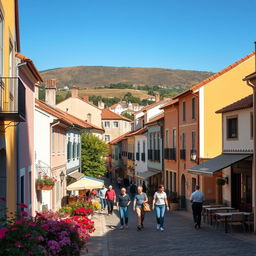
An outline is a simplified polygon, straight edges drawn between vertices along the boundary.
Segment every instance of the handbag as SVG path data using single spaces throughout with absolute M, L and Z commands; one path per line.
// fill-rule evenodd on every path
M 146 201 L 144 204 L 143 202 L 143 209 L 146 213 L 147 212 L 151 211 L 150 206 Z

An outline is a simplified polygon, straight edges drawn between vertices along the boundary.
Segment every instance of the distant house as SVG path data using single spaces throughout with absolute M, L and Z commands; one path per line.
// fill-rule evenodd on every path
M 136 103 L 127 102 L 129 103 L 125 102 L 127 101 L 123 101 L 118 103 L 117 103 L 109 107 L 110 110 L 115 113 L 120 114 L 120 115 L 124 113 L 133 114 L 138 111 L 142 109 L 144 107 Z
M 70 97 L 63 101 L 57 104 L 57 107 L 64 111 L 65 112 L 70 114 L 78 118 L 95 126 L 100 129 L 93 131 L 94 134 L 100 136 L 101 138 L 104 131 L 101 128 L 102 121 L 101 118 L 102 113 L 102 109 L 94 105 L 93 103 L 89 102 L 89 101 L 88 97 L 80 98 L 78 95 L 78 88 L 74 86 L 73 86 L 71 90 L 71 97 Z
M 125 117 L 120 115 L 113 112 L 108 109 L 103 109 L 102 112 L 102 126 L 104 129 L 105 130 L 104 137 L 103 139 L 107 142 L 109 142 L 124 134 L 125 133 L 129 132 L 131 129 L 131 120 Z

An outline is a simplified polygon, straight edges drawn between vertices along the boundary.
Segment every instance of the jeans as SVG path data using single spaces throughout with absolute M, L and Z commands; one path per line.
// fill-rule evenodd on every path
M 100 198 L 101 209 L 105 209 L 106 205 L 106 199 L 104 198 Z
M 108 214 L 112 214 L 114 205 L 114 201 L 112 200 L 107 200 L 108 212 Z
M 159 224 L 161 228 L 163 228 L 164 222 L 164 218 L 166 206 L 164 205 L 155 205 L 156 214 L 157 224 Z
M 128 207 L 123 206 L 125 207 L 120 206 L 119 208 L 120 220 L 121 226 L 123 226 L 125 222 L 125 225 L 129 224 L 128 223 Z
M 200 228 L 201 224 L 201 217 L 202 207 L 202 203 L 197 202 L 193 202 L 192 205 L 193 215 L 194 223 L 198 225 Z

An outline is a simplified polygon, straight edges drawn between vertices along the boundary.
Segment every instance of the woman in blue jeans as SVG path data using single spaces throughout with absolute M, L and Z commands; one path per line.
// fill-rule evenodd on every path
M 163 231 L 164 231 L 164 218 L 166 209 L 168 212 L 169 210 L 169 209 L 167 197 L 166 193 L 164 191 L 164 187 L 163 185 L 159 185 L 158 190 L 159 191 L 155 192 L 153 200 L 153 211 L 155 208 L 156 213 L 157 225 L 157 229 Z
M 131 202 L 130 198 L 128 194 L 126 194 L 126 189 L 124 188 L 121 189 L 121 194 L 118 196 L 117 201 L 117 205 L 119 206 L 120 222 L 120 229 L 124 229 L 124 225 L 125 223 L 125 227 L 128 228 L 128 206 L 129 206 Z

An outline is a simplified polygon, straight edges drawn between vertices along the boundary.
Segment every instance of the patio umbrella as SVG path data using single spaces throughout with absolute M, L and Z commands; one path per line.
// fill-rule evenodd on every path
M 84 176 L 84 177 L 77 181 L 69 185 L 66 189 L 69 191 L 74 191 L 88 189 L 98 189 L 103 187 L 104 183 L 104 181 L 102 180 L 87 176 Z

